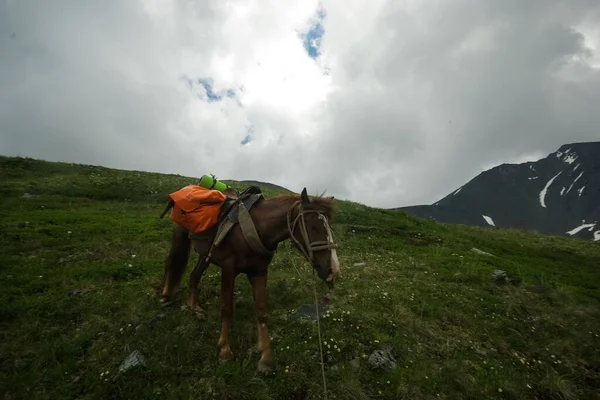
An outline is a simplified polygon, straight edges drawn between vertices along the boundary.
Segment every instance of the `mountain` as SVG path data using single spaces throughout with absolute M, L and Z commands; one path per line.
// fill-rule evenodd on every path
M 395 208 L 421 218 L 428 218 L 447 223 L 521 229 L 552 235 L 567 235 L 600 241 L 600 142 L 563 144 L 557 151 L 538 161 L 519 164 L 503 164 L 483 172 L 463 186 L 432 205 L 423 205 Z

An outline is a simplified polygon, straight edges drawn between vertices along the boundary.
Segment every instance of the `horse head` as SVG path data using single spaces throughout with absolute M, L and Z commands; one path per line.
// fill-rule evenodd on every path
M 296 246 L 304 255 L 322 280 L 333 284 L 340 271 L 340 267 L 336 252 L 337 246 L 334 242 L 333 233 L 330 226 L 330 221 L 333 217 L 334 213 L 333 197 L 316 197 L 311 200 L 307 194 L 306 188 L 304 188 L 296 205 L 290 209 L 290 214 L 287 219 L 291 238 Z M 295 214 L 293 221 L 290 217 Z

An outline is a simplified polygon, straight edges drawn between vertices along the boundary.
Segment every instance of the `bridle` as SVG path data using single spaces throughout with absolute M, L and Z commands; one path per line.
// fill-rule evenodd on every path
M 333 234 L 328 222 L 327 218 L 323 212 L 318 210 L 307 210 L 303 208 L 301 202 L 297 201 L 288 211 L 287 220 L 289 235 L 299 249 L 309 262 L 314 262 L 313 257 L 314 252 L 324 250 L 329 250 L 337 248 L 339 246 L 333 242 Z M 315 241 L 311 242 L 307 230 L 304 215 L 309 213 L 317 213 L 319 219 L 323 221 L 325 228 L 327 232 L 328 240 L 322 241 Z M 293 233 L 298 223 L 304 244 L 300 243 L 300 241 L 296 239 Z M 298 207 L 298 214 L 292 222 L 292 211 L 296 208 L 296 204 Z

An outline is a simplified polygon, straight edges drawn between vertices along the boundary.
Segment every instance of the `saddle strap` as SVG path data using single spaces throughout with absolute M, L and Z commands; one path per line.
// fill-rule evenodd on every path
M 175 204 L 173 200 L 172 200 L 170 201 L 169 201 L 164 211 L 161 213 L 160 218 L 161 220 L 166 214 Z
M 213 244 L 214 247 L 218 247 L 220 244 L 225 238 L 231 229 L 235 224 L 235 223 L 229 220 L 224 220 L 219 226 L 219 228 Z
M 252 218 L 248 210 L 243 203 L 239 203 L 239 222 L 244 236 L 247 242 L 252 249 L 259 254 L 264 255 L 270 255 L 274 254 L 274 252 L 267 250 L 262 243 L 255 228 Z

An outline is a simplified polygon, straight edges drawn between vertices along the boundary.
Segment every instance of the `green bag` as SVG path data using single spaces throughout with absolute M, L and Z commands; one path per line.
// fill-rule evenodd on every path
M 228 186 L 222 182 L 218 181 L 214 175 L 210 176 L 206 175 L 204 175 L 200 178 L 199 185 L 199 186 L 212 190 L 217 190 L 222 191 L 228 188 Z

